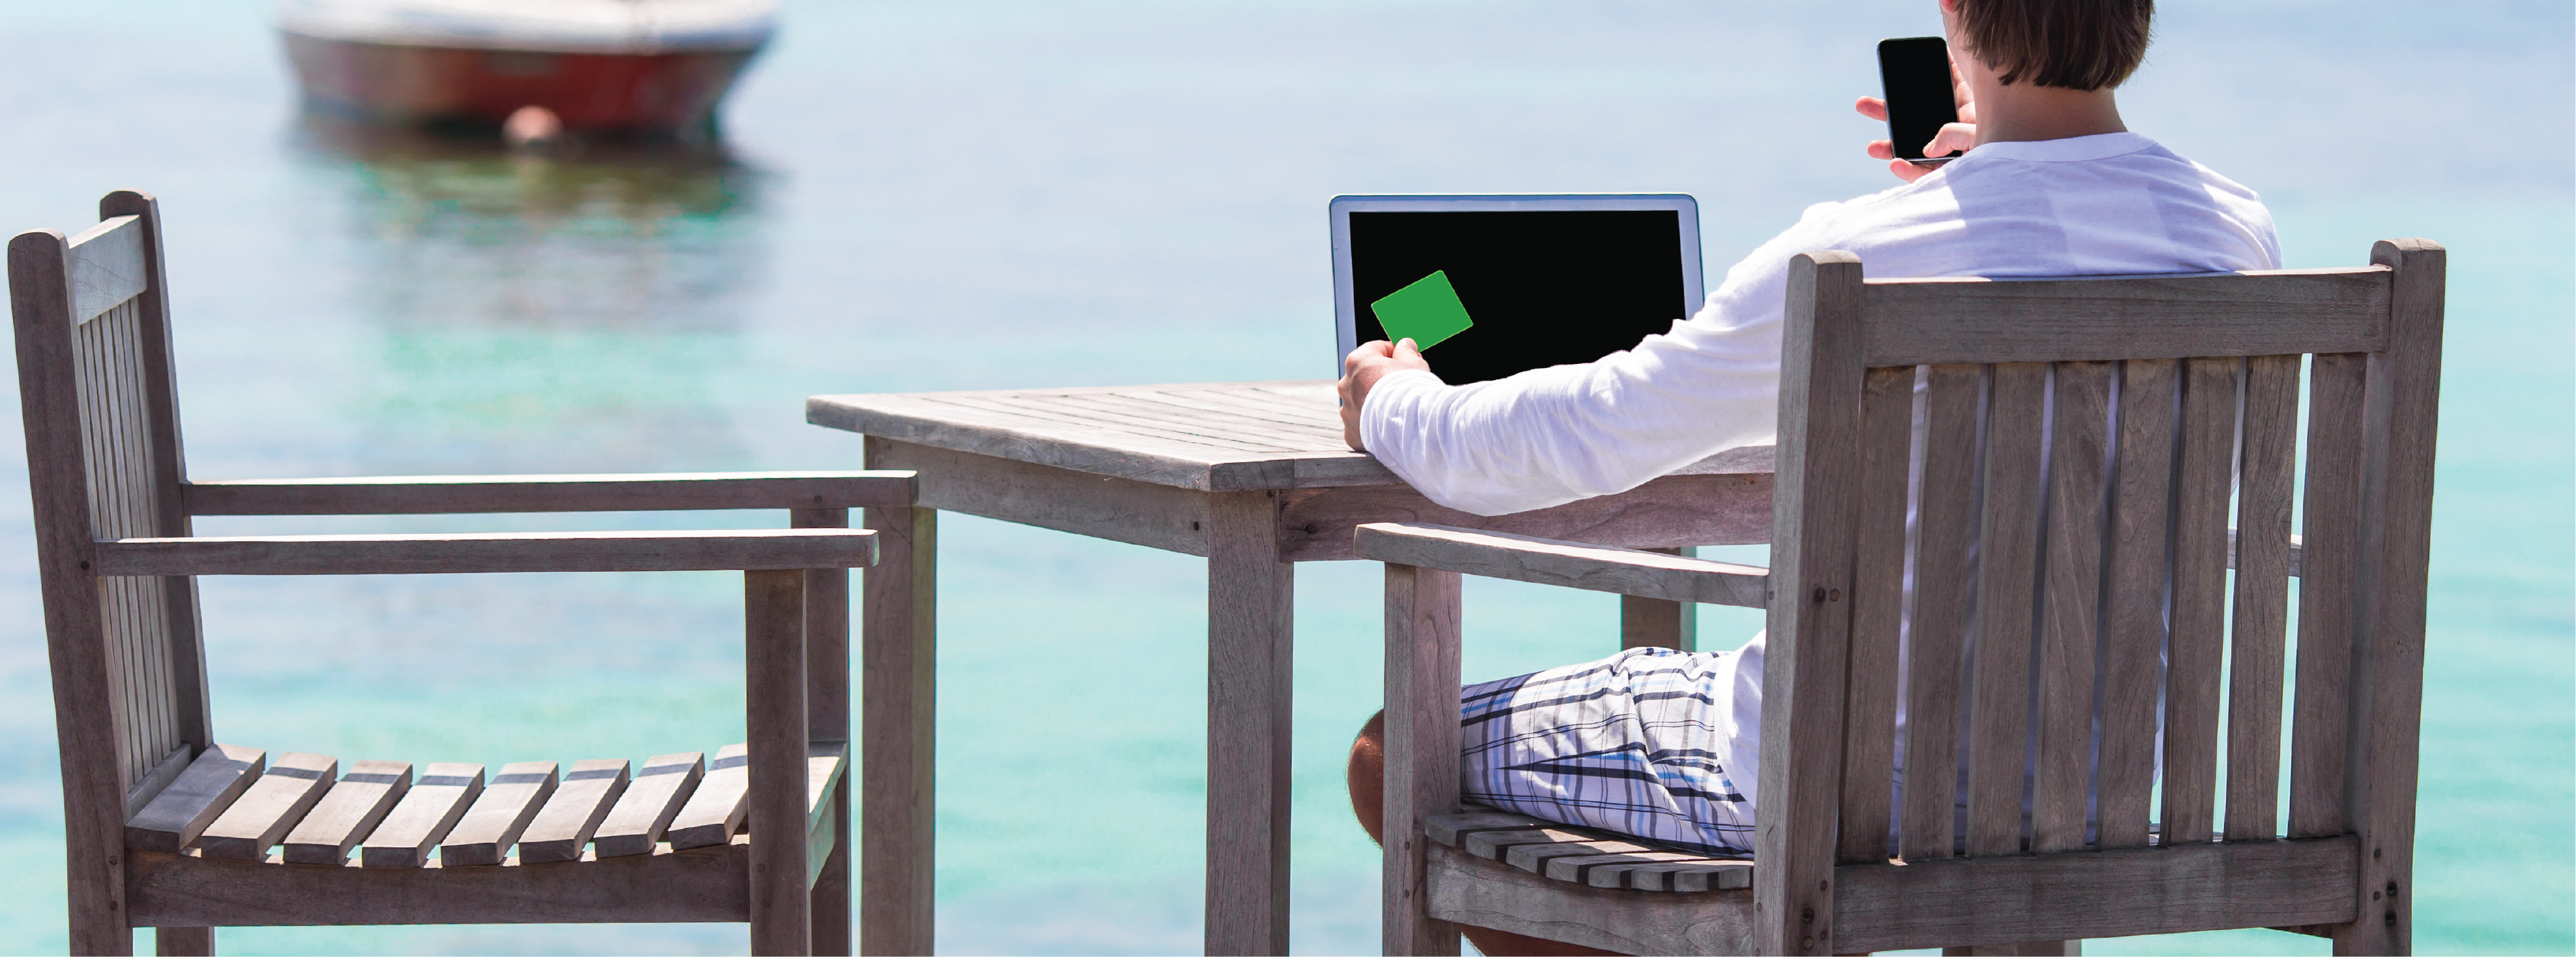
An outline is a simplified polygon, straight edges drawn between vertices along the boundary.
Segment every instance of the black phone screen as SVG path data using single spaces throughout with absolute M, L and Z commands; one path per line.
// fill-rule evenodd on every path
M 1923 147 L 1947 124 L 1958 121 L 1947 42 L 1941 37 L 1883 39 L 1877 47 L 1894 156 L 1912 161 L 1924 159 Z

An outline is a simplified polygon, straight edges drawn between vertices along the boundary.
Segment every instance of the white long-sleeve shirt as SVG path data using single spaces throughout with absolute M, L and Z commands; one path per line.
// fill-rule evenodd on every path
M 2268 212 L 2253 192 L 2135 133 L 2116 133 L 2046 141 L 1988 143 L 1908 185 L 1851 200 L 1811 205 L 1795 225 L 1736 264 L 1697 314 L 1629 349 L 1594 362 L 1534 370 L 1498 380 L 1452 387 L 1417 369 L 1387 375 L 1366 395 L 1361 414 L 1362 443 L 1385 465 L 1435 502 L 1475 514 L 1499 515 L 1621 492 L 1721 450 L 1773 442 L 1788 260 L 1800 252 L 1835 249 L 1856 253 L 1871 278 L 1961 276 L 2018 277 L 2278 269 L 2278 243 Z

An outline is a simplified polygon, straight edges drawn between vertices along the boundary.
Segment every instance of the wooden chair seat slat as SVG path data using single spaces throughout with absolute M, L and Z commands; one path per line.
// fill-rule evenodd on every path
M 262 775 L 266 756 L 263 750 L 220 744 L 198 756 L 184 772 L 125 825 L 126 842 L 130 848 L 176 853 L 192 842 Z
M 308 814 L 291 829 L 283 843 L 282 858 L 285 863 L 335 865 L 342 863 L 349 851 L 368 835 L 411 787 L 413 766 L 404 761 L 362 760 L 355 763 Z
M 494 776 L 451 831 L 440 841 L 439 860 L 443 866 L 498 865 L 517 842 L 560 782 L 556 762 L 534 761 L 507 764 Z
M 631 763 L 621 759 L 585 759 L 576 761 L 521 837 L 518 859 L 528 863 L 579 861 L 585 848 L 629 784 Z
M 706 772 L 703 752 L 687 752 L 655 756 L 647 760 L 643 768 L 636 773 L 592 838 L 599 857 L 626 856 L 650 852 Z
M 197 839 L 197 847 L 208 857 L 250 861 L 260 861 L 326 794 L 338 778 L 339 763 L 336 757 L 290 751 L 277 757 L 253 784 L 218 817 Z
M 748 809 L 749 780 L 747 743 L 723 746 L 709 765 L 704 777 L 669 824 L 665 837 L 676 850 L 727 843 L 742 826 Z
M 486 785 L 485 767 L 478 764 L 442 762 L 428 765 L 409 790 L 362 843 L 360 857 L 366 867 L 420 867 L 428 862 L 430 849 L 438 844 L 457 824 Z

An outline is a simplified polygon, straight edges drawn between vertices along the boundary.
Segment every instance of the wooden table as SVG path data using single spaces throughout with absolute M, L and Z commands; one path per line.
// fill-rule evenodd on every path
M 1354 526 L 1374 521 L 1420 521 L 1640 548 L 1767 542 L 1770 525 L 1771 448 L 1725 452 L 1625 493 L 1492 519 L 1435 506 L 1369 456 L 1344 446 L 1331 382 L 1318 381 L 817 396 L 807 402 L 810 423 L 865 434 L 866 467 L 919 472 L 917 507 L 867 510 L 866 526 L 879 532 L 880 564 L 868 574 L 863 624 L 861 953 L 922 955 L 932 951 L 933 610 L 894 597 L 934 593 L 911 582 L 934 574 L 935 511 L 949 510 L 1206 557 L 1209 563 L 1209 692 L 1205 948 L 1209 954 L 1282 954 L 1288 950 L 1292 562 L 1353 559 Z M 1671 602 L 1625 599 L 1622 610 L 1623 644 L 1691 647 L 1689 609 Z

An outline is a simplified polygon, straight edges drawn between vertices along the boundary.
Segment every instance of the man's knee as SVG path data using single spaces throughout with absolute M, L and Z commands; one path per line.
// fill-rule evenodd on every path
M 1383 821 L 1384 752 L 1384 716 L 1382 710 L 1367 721 L 1353 743 L 1346 771 L 1349 792 L 1355 815 L 1373 841 L 1380 840 Z

